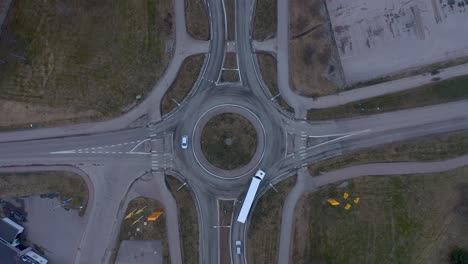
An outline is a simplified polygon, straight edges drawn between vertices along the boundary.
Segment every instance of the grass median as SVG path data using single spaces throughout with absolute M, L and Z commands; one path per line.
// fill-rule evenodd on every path
M 361 164 L 381 162 L 427 161 L 433 161 L 454 158 L 459 156 L 468 154 L 468 132 L 464 131 L 425 137 L 396 143 L 385 144 L 381 146 L 362 150 L 335 158 L 323 161 L 308 167 L 310 174 L 317 176 L 321 172 L 325 172 L 337 169 Z
M 437 104 L 453 101 L 467 99 L 468 97 L 468 76 L 464 76 L 438 82 L 407 90 L 400 92 L 367 99 L 335 107 L 317 110 L 309 110 L 308 115 L 308 120 L 323 120 L 332 119 L 349 118 L 386 112 L 400 110 Z
M 272 97 L 277 104 L 288 112 L 294 113 L 294 109 L 289 105 L 287 103 L 282 97 L 280 93 L 278 85 L 277 68 L 277 62 L 275 58 L 271 55 L 266 53 L 258 53 L 257 58 L 262 77 Z
M 163 115 L 169 113 L 174 109 L 185 99 L 192 89 L 194 85 L 197 80 L 204 61 L 204 55 L 196 55 L 186 58 L 184 61 L 175 80 L 170 87 L 162 99 L 161 108 L 161 112 Z
M 264 195 L 259 198 L 258 202 L 252 210 L 253 213 L 250 225 L 248 229 L 246 251 L 248 263 L 264 264 L 277 263 L 279 249 L 279 245 L 281 218 L 283 205 L 288 194 L 294 186 L 296 181 L 296 176 L 287 179 L 275 185 L 278 192 L 272 189 L 268 190 Z
M 184 264 L 194 264 L 199 263 L 199 231 L 197 210 L 196 209 L 192 192 L 186 187 L 179 188 L 184 184 L 174 177 L 166 174 L 166 181 L 168 186 L 176 201 L 178 212 L 180 232 L 181 235 L 183 260 Z

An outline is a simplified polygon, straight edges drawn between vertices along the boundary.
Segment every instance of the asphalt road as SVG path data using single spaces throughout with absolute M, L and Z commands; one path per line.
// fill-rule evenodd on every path
M 213 226 L 218 225 L 216 199 L 240 199 L 250 183 L 251 171 L 260 168 L 267 170 L 267 175 L 261 187 L 261 195 L 278 180 L 295 174 L 299 169 L 317 161 L 366 147 L 427 135 L 468 129 L 468 101 L 459 102 L 352 119 L 311 123 L 288 116 L 271 101 L 266 91 L 254 57 L 251 38 L 251 29 L 254 4 L 252 0 L 236 1 L 236 39 L 230 48 L 237 52 L 241 83 L 215 83 L 222 68 L 227 47 L 224 9 L 221 1 L 207 0 L 211 29 L 211 38 L 209 42 L 193 41 L 185 30 L 184 0 L 175 0 L 176 34 L 176 51 L 172 62 L 164 75 L 147 98 L 133 110 L 121 117 L 108 121 L 45 129 L 18 131 L 0 133 L 0 169 L 7 171 L 30 166 L 47 169 L 71 168 L 87 178 L 90 199 L 86 215 L 86 227 L 76 252 L 75 263 L 106 263 L 116 246 L 116 240 L 126 203 L 137 194 L 158 198 L 170 213 L 168 228 L 169 245 L 172 263 L 181 263 L 181 254 L 176 205 L 164 185 L 162 172 L 169 171 L 179 174 L 193 191 L 199 216 L 200 244 L 200 263 L 218 263 L 218 232 Z M 258 118 L 265 133 L 259 133 L 265 145 L 259 163 L 237 177 L 225 177 L 224 172 L 208 173 L 194 154 L 200 144 L 190 144 L 188 151 L 179 147 L 181 135 L 194 135 L 197 131 L 197 121 L 214 106 L 228 111 L 237 108 L 247 109 Z M 191 93 L 175 111 L 161 118 L 159 110 L 162 97 L 174 79 L 184 58 L 199 52 L 207 52 L 207 58 L 197 82 Z M 235 250 L 234 245 L 236 240 L 242 240 L 248 249 L 245 238 L 249 222 L 244 225 L 233 221 L 231 225 L 231 250 Z M 311 147 L 305 147 L 305 139 L 309 137 L 323 138 L 327 142 Z M 292 100 L 291 105 L 297 110 L 304 110 L 302 105 Z M 234 257 L 234 263 L 245 263 L 245 258 Z M 142 187 L 141 183 L 150 182 L 155 189 Z M 234 212 L 238 212 L 241 203 L 237 203 Z M 304 112 L 299 111 L 298 117 L 303 116 Z

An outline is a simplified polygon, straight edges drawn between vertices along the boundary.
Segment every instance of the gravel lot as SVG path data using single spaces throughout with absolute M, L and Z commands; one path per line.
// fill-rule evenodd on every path
M 466 29 L 468 22 L 468 1 L 462 0 L 423 0 L 419 1 L 381 0 L 370 1 L 366 0 L 347 1 L 343 0 L 326 0 L 334 34 L 347 84 L 368 80 L 431 64 L 462 57 L 468 56 L 468 35 Z

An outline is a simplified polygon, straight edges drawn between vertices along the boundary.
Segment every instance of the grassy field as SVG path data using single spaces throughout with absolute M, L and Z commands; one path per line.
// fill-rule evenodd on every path
M 196 39 L 204 40 L 208 40 L 210 36 L 210 32 L 208 14 L 206 8 L 203 3 L 203 0 L 185 0 L 185 13 L 187 26 L 187 30 L 190 35 Z
M 333 185 L 316 192 L 304 196 L 296 207 L 295 215 L 296 219 L 293 246 L 293 263 L 326 263 L 449 263 L 449 254 L 456 247 L 468 249 L 468 192 L 468 166 L 443 173 L 386 177 L 361 177 L 348 182 L 348 186 L 343 188 Z M 345 191 L 351 195 L 351 200 L 358 196 L 361 200 L 347 211 L 341 206 L 333 207 L 325 201 L 331 197 L 340 199 Z
M 275 185 L 275 187 L 278 191 L 278 193 L 271 189 L 261 197 L 256 205 L 248 231 L 247 240 L 245 247 L 248 263 L 263 264 L 277 263 L 279 248 L 279 242 L 281 220 L 282 208 L 287 195 L 294 186 L 297 177 L 291 177 Z
M 150 214 L 156 211 L 164 211 L 164 207 L 159 202 L 155 200 L 143 197 L 139 197 L 134 199 L 128 204 L 125 215 L 127 215 L 135 210 L 138 210 L 144 208 L 143 212 L 128 219 L 124 219 L 121 225 L 118 241 L 118 246 L 122 240 L 161 240 L 163 244 L 163 255 L 164 263 L 170 263 L 169 249 L 168 246 L 166 222 L 166 218 L 164 212 L 161 217 L 154 222 L 147 222 L 147 218 Z M 145 221 L 148 225 L 143 225 Z M 115 255 L 116 257 L 118 254 L 118 250 Z M 140 221 L 136 220 L 140 219 Z
M 229 238 L 230 228 L 221 227 L 217 229 L 219 233 L 220 253 L 220 264 L 231 264 L 230 251 L 229 242 Z M 233 204 L 233 200 L 218 200 L 219 206 L 219 226 L 230 226 L 232 217 L 234 202 Z
M 355 165 L 368 163 L 383 162 L 416 161 L 430 161 L 454 158 L 459 156 L 468 154 L 468 132 L 455 132 L 457 133 L 444 134 L 433 136 L 424 137 L 403 142 L 387 144 L 374 148 L 361 150 L 350 154 L 346 154 L 340 157 L 323 161 L 313 165 L 308 168 L 311 175 L 319 175 L 319 172 L 324 172 Z
M 212 118 L 204 127 L 201 138 L 201 146 L 203 153 L 206 158 L 212 165 L 225 170 L 233 170 L 239 168 L 248 164 L 256 151 L 257 143 L 257 133 L 254 127 L 249 120 L 238 114 L 230 113 L 223 113 Z
M 308 113 L 308 120 L 318 120 L 335 119 L 374 114 L 384 112 L 399 110 L 435 104 L 464 99 L 468 98 L 468 75 L 456 78 L 442 81 L 416 88 L 396 93 L 368 99 L 331 108 L 316 110 L 310 110 Z
M 294 109 L 286 103 L 286 102 L 281 96 L 277 96 L 279 93 L 278 83 L 277 76 L 277 66 L 276 68 L 277 63 L 276 59 L 271 55 L 264 53 L 258 53 L 257 58 L 259 66 L 263 79 L 269 90 L 272 97 L 276 96 L 275 100 L 279 105 L 287 111 L 294 113 Z
M 291 15 L 290 20 L 290 66 L 292 86 L 296 93 L 309 97 L 314 97 L 337 93 L 338 91 L 338 85 L 342 86 L 343 82 L 341 74 L 341 66 L 339 60 L 327 11 L 325 5 L 324 0 L 312 0 L 308 1 L 300 0 L 293 0 L 289 2 Z
M 60 120 L 64 123 L 70 123 L 75 118 L 85 117 L 94 118 L 108 118 L 120 114 L 136 102 L 136 95 L 145 96 L 166 68 L 172 53 L 173 25 L 173 10 L 172 1 L 167 0 L 161 1 L 149 0 L 145 1 L 101 0 L 98 4 L 92 0 L 72 1 L 15 1 L 4 26 L 0 42 L 0 100 L 27 104 L 24 108 L 31 112 L 40 112 L 42 107 L 56 108 L 60 111 L 52 111 L 45 117 L 39 114 L 29 115 L 20 112 L 18 123 L 27 123 Z M 6 112 L 14 116 L 18 110 Z
M 277 29 L 277 0 L 256 0 L 256 7 L 254 16 L 253 35 L 253 39 L 261 41 L 275 36 Z
M 88 191 L 85 181 L 78 175 L 68 172 L 36 172 L 34 173 L 4 173 L 0 174 L 0 198 L 7 198 L 45 194 L 58 193 L 61 200 L 72 199 L 69 203 L 64 206 L 65 208 L 78 209 L 82 206 L 84 207 L 80 211 L 80 215 L 84 214 L 88 200 Z
M 166 175 L 166 181 L 176 201 L 178 209 L 179 225 L 182 243 L 182 251 L 184 264 L 197 264 L 199 260 L 199 241 L 198 220 L 197 211 L 194 202 L 194 198 L 190 190 L 185 187 L 177 191 L 177 189 L 183 184 L 173 176 Z
M 163 115 L 168 113 L 178 106 L 173 100 L 179 103 L 183 101 L 185 97 L 189 94 L 198 78 L 201 69 L 203 65 L 204 59 L 204 55 L 195 55 L 189 57 L 185 59 L 176 79 L 172 84 L 164 96 L 162 100 L 161 106 L 161 110 Z

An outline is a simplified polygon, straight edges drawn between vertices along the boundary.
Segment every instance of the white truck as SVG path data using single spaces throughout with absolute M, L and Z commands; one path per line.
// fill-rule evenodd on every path
M 252 205 L 260 184 L 263 179 L 265 176 L 265 172 L 261 170 L 258 170 L 255 174 L 255 176 L 253 177 L 247 193 L 245 198 L 240 212 L 237 221 L 244 224 L 248 216 Z

